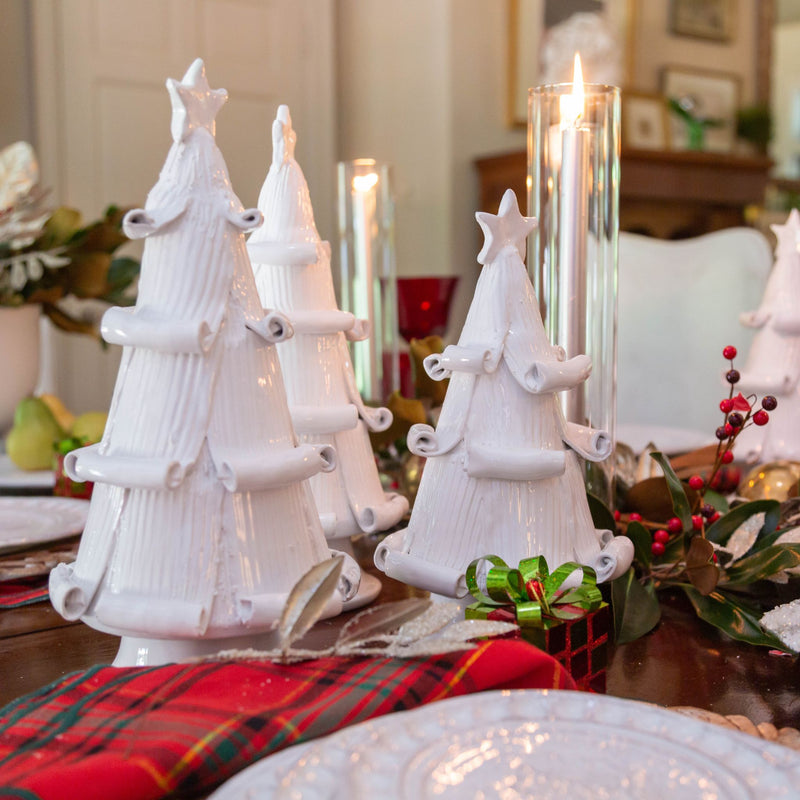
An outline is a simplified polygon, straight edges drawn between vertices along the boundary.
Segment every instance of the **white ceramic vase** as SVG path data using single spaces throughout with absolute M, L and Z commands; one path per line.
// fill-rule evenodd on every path
M 37 303 L 18 307 L 0 307 L 0 363 L 3 373 L 3 378 L 0 382 L 0 435 L 5 434 L 11 427 L 16 406 L 21 399 L 33 393 L 38 380 L 40 360 L 40 330 L 39 319 L 42 309 Z

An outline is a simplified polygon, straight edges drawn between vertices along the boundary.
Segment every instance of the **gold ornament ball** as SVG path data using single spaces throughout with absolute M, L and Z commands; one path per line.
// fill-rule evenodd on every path
M 419 487 L 426 458 L 413 454 L 409 455 L 403 466 L 403 476 L 402 485 L 412 507 L 419 488 Z
M 800 479 L 800 463 L 782 460 L 761 465 L 754 468 L 745 476 L 738 488 L 738 494 L 749 500 L 770 499 L 782 501 L 798 495 L 798 483 Z

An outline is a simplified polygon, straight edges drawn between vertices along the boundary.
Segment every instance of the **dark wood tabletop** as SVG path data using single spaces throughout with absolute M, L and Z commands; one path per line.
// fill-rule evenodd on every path
M 612 646 L 607 678 L 607 694 L 655 703 L 665 706 L 694 706 L 724 715 L 741 714 L 755 723 L 770 722 L 779 727 L 800 728 L 800 658 L 771 654 L 767 649 L 735 642 L 697 619 L 681 595 L 662 598 L 662 619 L 655 631 L 632 643 Z M 81 623 L 66 623 L 47 602 L 14 609 L 0 610 L 0 706 L 71 673 L 98 664 L 110 664 L 116 654 L 119 638 L 96 631 Z M 351 612 L 317 624 L 310 638 L 321 646 L 331 643 L 344 623 L 357 612 Z M 379 574 L 383 586 L 377 604 L 425 594 Z M 373 575 L 368 546 L 359 548 L 359 560 Z

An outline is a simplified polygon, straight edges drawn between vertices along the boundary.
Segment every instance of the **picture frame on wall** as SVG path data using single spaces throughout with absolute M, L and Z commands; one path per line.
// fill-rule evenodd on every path
M 671 100 L 677 101 L 695 117 L 713 122 L 705 131 L 703 149 L 710 152 L 729 153 L 733 150 L 736 138 L 736 113 L 740 104 L 741 82 L 740 76 L 725 72 L 707 71 L 692 67 L 666 66 L 661 70 L 661 91 L 667 102 Z M 687 123 L 676 112 L 669 110 L 669 137 L 671 149 L 680 150 L 689 149 L 689 131 Z
M 670 0 L 670 32 L 676 35 L 692 37 L 724 42 L 731 41 L 735 33 L 736 15 L 736 0 Z
M 648 150 L 669 150 L 669 123 L 667 107 L 664 97 L 658 94 L 624 91 L 622 97 L 622 117 L 621 124 L 622 144 L 624 148 Z

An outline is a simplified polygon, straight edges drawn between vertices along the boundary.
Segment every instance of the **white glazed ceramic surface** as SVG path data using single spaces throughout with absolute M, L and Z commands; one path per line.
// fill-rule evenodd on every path
M 800 427 L 796 422 L 800 412 L 800 294 L 800 253 L 796 247 L 800 233 L 800 211 L 793 209 L 784 225 L 771 226 L 777 237 L 776 259 L 758 310 L 740 315 L 740 323 L 756 332 L 735 391 L 741 391 L 745 396 L 754 393 L 761 397 L 766 394 L 775 395 L 779 406 L 771 412 L 769 424 L 762 426 L 748 425 L 737 438 L 736 451 L 738 457 L 763 463 L 782 459 L 800 461 Z
M 346 338 L 359 338 L 363 321 L 337 307 L 330 264 L 330 245 L 321 240 L 316 228 L 309 190 L 302 170 L 294 155 L 296 138 L 288 107 L 282 104 L 273 123 L 273 160 L 259 197 L 259 207 L 266 222 L 250 236 L 248 247 L 262 305 L 284 312 L 294 330 L 294 336 L 279 345 L 278 350 L 295 428 L 300 441 L 313 444 L 332 443 L 338 455 L 338 467 L 333 472 L 312 476 L 310 483 L 326 535 L 334 547 L 341 548 L 351 535 L 387 530 L 396 524 L 408 510 L 407 498 L 383 491 L 369 439 L 369 431 L 386 430 L 393 419 L 388 409 L 367 408 L 358 392 Z
M 127 213 L 122 225 L 131 238 L 146 238 L 135 308 L 107 312 L 103 327 L 111 340 L 125 345 L 103 439 L 99 444 L 72 452 L 64 467 L 70 476 L 95 480 L 90 511 L 75 564 L 59 564 L 50 575 L 51 602 L 62 616 L 126 638 L 116 664 L 139 662 L 139 650 L 147 650 L 148 663 L 200 655 L 221 647 L 213 642 L 254 640 L 275 628 L 292 587 L 311 567 L 331 556 L 307 479 L 334 466 L 335 455 L 327 444 L 298 446 L 275 344 L 293 334 L 289 321 L 277 312 L 265 312 L 258 295 L 243 235 L 263 221 L 258 209 L 244 209 L 230 184 L 226 164 L 214 138 L 216 115 L 228 96 L 224 90 L 210 89 L 202 60 L 196 59 L 181 81 L 166 81 L 172 105 L 172 148 L 144 207 Z M 336 615 L 358 589 L 358 568 L 355 580 L 342 580 L 322 616 Z
M 90 503 L 86 500 L 56 497 L 0 497 L 0 554 L 5 550 L 36 545 L 58 540 L 81 532 L 85 524 Z
M 55 483 L 55 474 L 52 470 L 32 471 L 20 470 L 6 454 L 0 454 L 0 487 L 11 488 L 52 488 Z
M 343 602 L 342 607 L 343 612 L 350 611 L 358 609 L 370 603 L 376 599 L 382 588 L 382 584 L 380 580 L 374 576 L 366 572 L 362 572 L 357 593 L 351 598 Z
M 481 212 L 476 215 L 486 237 L 477 261 L 484 264 L 458 344 L 424 361 L 431 379 L 451 378 L 436 427 L 413 425 L 406 440 L 410 451 L 427 459 L 408 527 L 385 540 L 376 549 L 375 564 L 390 576 L 435 593 L 456 597 L 464 590 L 461 577 L 472 560 L 493 553 L 513 565 L 528 557 L 544 555 L 551 570 L 571 560 L 594 568 L 599 582 L 613 579 L 629 568 L 634 549 L 627 537 L 616 537 L 614 548 L 606 546 L 594 525 L 587 503 L 581 458 L 600 462 L 612 452 L 607 433 L 566 422 L 557 393 L 578 390 L 591 373 L 591 361 L 583 354 L 569 354 L 547 338 L 536 297 L 523 261 L 527 237 L 536 221 L 521 215 L 514 192 L 506 191 L 497 215 Z
M 482 798 L 557 800 L 595 800 L 599 798 L 654 800 L 740 800 L 795 798 L 800 792 L 800 756 L 792 750 L 646 704 L 586 693 L 547 691 L 487 692 L 443 701 L 412 711 L 392 714 L 266 758 L 234 777 L 212 796 L 211 800 L 260 800 L 301 797 L 305 800 L 370 800 L 379 796 L 408 800 Z

